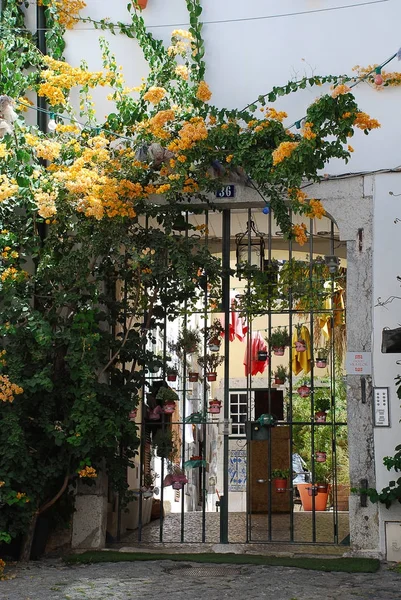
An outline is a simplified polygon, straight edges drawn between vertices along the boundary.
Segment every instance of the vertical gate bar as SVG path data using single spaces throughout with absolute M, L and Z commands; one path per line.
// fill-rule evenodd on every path
M 183 390 L 181 423 L 182 443 L 181 459 L 183 467 L 185 460 L 185 454 L 186 432 L 185 428 L 186 406 L 186 395 L 187 391 L 186 384 L 186 373 L 187 353 L 185 348 L 183 352 L 184 369 Z M 180 539 L 182 544 L 184 542 L 185 532 L 185 495 L 182 487 L 181 494 L 181 517 L 180 521 L 181 527 L 181 532 Z M 187 300 L 184 301 L 184 328 L 187 328 L 188 319 L 187 308 L 188 310 Z M 186 243 L 188 244 L 188 225 L 189 215 L 187 210 L 185 216 L 186 225 L 185 234 Z
M 309 320 L 310 328 L 311 358 L 311 374 L 310 378 L 311 382 L 311 419 L 313 431 L 315 432 L 314 405 L 314 398 L 315 394 L 314 389 L 314 301 L 312 301 L 314 294 L 314 268 L 313 270 L 314 262 L 314 258 L 313 253 L 314 249 L 313 240 L 313 235 L 314 225 L 312 217 L 309 222 L 310 235 L 309 238 L 309 245 L 310 257 L 309 272 L 310 284 L 312 284 L 310 288 Z M 312 493 L 312 540 L 314 544 L 316 541 L 316 518 L 315 495 L 316 494 Z M 315 456 L 313 452 L 313 465 Z M 316 483 L 313 477 L 313 483 Z
M 292 345 L 293 331 L 293 300 L 292 287 L 290 284 L 289 289 L 288 305 L 289 307 L 289 333 L 290 337 L 289 356 L 289 415 L 287 413 L 287 421 L 289 416 L 290 423 L 290 487 L 293 489 L 290 497 L 290 541 L 294 542 L 294 496 L 295 490 L 294 490 L 292 469 L 293 459 L 292 461 L 293 453 L 293 395 L 292 372 L 292 360 L 293 350 Z M 290 237 L 288 250 L 290 265 L 293 257 L 293 241 Z M 292 211 L 290 211 L 290 219 L 292 224 Z
M 331 277 L 331 298 L 330 327 L 331 333 L 330 364 L 331 397 L 332 419 L 332 468 L 333 488 L 332 492 L 334 501 L 333 520 L 334 542 L 338 544 L 338 533 L 339 529 L 338 525 L 337 490 L 337 449 L 336 438 L 337 434 L 336 417 L 336 403 L 335 399 L 336 387 L 336 383 L 335 379 L 336 375 L 335 358 L 335 327 L 334 310 L 335 306 L 334 301 L 334 292 L 335 294 L 334 282 L 335 272 Z M 335 251 L 334 242 L 334 224 L 331 220 L 330 241 L 330 254 L 334 255 Z
M 270 429 L 267 446 L 268 456 L 268 531 L 268 540 L 272 541 L 272 482 L 271 478 L 272 468 L 272 434 L 271 436 L 272 429 Z M 271 356 L 269 356 L 269 360 L 267 377 L 268 389 L 268 414 L 272 415 L 271 390 Z M 270 339 L 272 327 L 272 315 L 271 311 L 272 309 L 271 298 L 269 294 L 268 301 L 268 336 Z M 271 264 L 272 250 L 271 235 L 268 236 L 268 255 L 269 267 Z M 268 220 L 269 234 L 271 231 L 271 211 L 268 214 Z
M 250 422 L 255 416 L 252 405 L 251 380 L 251 371 L 250 367 L 252 358 L 252 349 L 251 345 L 253 325 L 252 316 L 250 309 L 247 309 L 247 321 L 248 327 L 246 335 L 246 360 L 247 364 L 246 375 L 247 414 L 247 418 Z M 251 501 L 252 488 L 251 483 L 252 472 L 251 467 L 251 455 L 252 451 L 251 438 L 247 442 L 247 497 L 248 501 L 247 510 L 247 542 L 252 540 L 252 524 Z M 247 292 L 249 296 L 250 291 L 250 280 L 248 276 L 246 280 Z M 249 222 L 251 215 L 250 209 L 248 209 L 247 219 L 247 223 Z M 249 259 L 249 249 L 248 251 L 248 261 Z
M 164 489 L 163 485 L 164 479 L 164 458 L 162 458 L 161 463 L 161 469 L 160 496 L 160 506 L 159 529 L 159 541 L 163 543 L 164 515 L 163 507 L 164 501 Z M 163 329 L 163 381 L 166 381 L 166 367 L 167 345 L 167 312 L 164 310 Z M 162 421 L 163 435 L 164 433 L 164 413 L 162 417 Z M 166 263 L 168 262 L 168 258 L 166 255 Z
M 229 209 L 223 209 L 222 214 L 223 219 L 222 228 L 222 300 L 224 316 L 224 327 L 225 331 L 224 344 L 225 357 L 224 358 L 224 421 L 223 436 L 223 501 L 220 510 L 220 543 L 224 544 L 228 543 L 228 492 L 229 482 L 228 465 L 229 443 L 229 418 L 230 414 L 229 409 L 229 356 L 230 350 L 229 346 L 230 342 L 228 333 L 230 322 L 230 244 L 231 214 Z
M 202 497 L 202 542 L 206 542 L 206 469 L 202 466 L 202 487 L 201 491 Z M 206 442 L 207 434 L 207 425 L 206 421 L 207 415 L 207 393 L 206 384 L 203 387 L 203 422 L 202 429 L 203 433 L 202 458 L 206 461 L 207 456 L 206 451 L 207 446 Z M 204 374 L 203 372 L 204 381 L 206 381 L 206 365 L 207 343 L 207 335 L 206 337 L 208 314 L 208 288 L 206 284 L 204 294 L 204 329 L 205 331 L 203 353 L 205 358 L 204 367 Z M 206 227 L 205 232 L 205 245 L 208 246 L 208 236 L 209 214 L 207 210 L 205 213 L 205 223 Z
M 142 490 L 144 483 L 145 452 L 146 440 L 145 408 L 145 391 L 146 387 L 145 376 L 145 365 L 142 366 L 142 384 L 141 413 L 140 440 L 140 458 L 139 481 L 139 497 L 138 520 L 138 542 L 142 542 L 142 530 L 143 526 L 142 522 L 143 512 L 143 495 Z M 146 305 L 144 309 L 142 332 L 143 336 L 142 343 L 142 349 L 144 353 L 146 346 L 146 332 L 144 332 L 146 309 Z M 149 225 L 149 217 L 146 215 L 145 222 L 145 230 L 148 231 Z M 146 294 L 144 294 L 145 298 Z
M 247 345 L 247 400 L 247 410 L 249 414 L 249 419 L 251 420 L 255 418 L 255 405 L 252 406 L 252 346 L 253 324 L 253 315 L 249 309 L 248 320 Z M 251 265 L 252 258 L 251 255 L 251 230 L 250 225 L 252 218 L 251 208 L 248 208 L 247 217 L 247 256 L 248 264 Z M 252 513 L 250 513 L 249 525 L 250 527 L 250 539 L 252 539 Z M 250 291 L 250 279 L 248 276 L 247 281 L 248 295 Z M 251 477 L 252 473 L 250 473 Z

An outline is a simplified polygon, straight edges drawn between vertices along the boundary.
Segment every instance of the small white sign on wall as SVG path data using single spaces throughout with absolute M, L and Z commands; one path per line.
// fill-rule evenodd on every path
M 371 364 L 372 360 L 372 352 L 347 352 L 346 357 L 346 368 L 347 374 L 354 375 L 360 375 L 371 374 L 372 370 Z
M 373 391 L 374 397 L 374 425 L 377 427 L 390 427 L 389 410 L 389 387 L 375 387 Z

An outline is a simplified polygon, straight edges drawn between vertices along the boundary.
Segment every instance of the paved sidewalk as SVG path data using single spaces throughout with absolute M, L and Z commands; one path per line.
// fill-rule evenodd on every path
M 1 600 L 150 600 L 172 599 L 177 600 L 223 599 L 238 600 L 265 598 L 275 600 L 401 600 L 401 575 L 390 570 L 384 564 L 378 573 L 368 574 L 325 573 L 285 567 L 221 565 L 186 563 L 178 563 L 170 561 L 121 563 L 112 563 L 67 567 L 59 558 L 30 564 L 16 570 L 16 579 L 0 582 L 0 596 Z

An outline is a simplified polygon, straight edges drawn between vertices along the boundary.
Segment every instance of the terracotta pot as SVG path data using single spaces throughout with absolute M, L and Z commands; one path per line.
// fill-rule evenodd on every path
M 274 485 L 276 493 L 285 493 L 287 490 L 287 479 L 280 478 L 276 478 L 272 480 Z
M 326 462 L 327 456 L 326 452 L 317 451 L 315 455 L 316 461 L 317 462 Z
M 268 359 L 268 355 L 267 351 L 258 351 L 257 357 L 258 359 L 258 361 L 266 361 Z
M 315 362 L 315 366 L 318 368 L 326 368 L 327 366 L 327 360 L 325 359 L 321 359 L 317 358 Z
M 213 352 L 218 352 L 220 348 L 221 342 L 216 338 L 212 338 L 214 339 L 211 339 L 208 345 L 210 351 Z
M 323 411 L 319 411 L 315 413 L 315 421 L 318 422 L 326 422 L 327 413 Z
M 177 375 L 175 374 L 168 374 L 167 377 L 167 381 L 174 382 L 177 380 Z
M 149 0 L 135 0 L 136 4 L 142 9 L 145 9 L 147 7 L 148 1 Z
M 305 385 L 301 385 L 297 390 L 297 393 L 302 397 L 308 397 L 310 394 L 310 390 L 309 386 Z
M 324 493 L 323 492 L 319 492 L 317 486 L 312 486 L 312 484 L 308 483 L 303 483 L 301 484 L 296 484 L 299 491 L 304 511 L 312 511 L 313 507 L 313 498 L 314 500 L 314 507 L 316 511 L 325 511 L 326 509 L 328 498 L 328 491 Z M 315 487 L 316 491 L 312 491 L 310 496 L 308 488 L 312 488 Z
M 285 381 L 276 377 L 275 376 L 274 383 L 277 385 L 284 385 Z
M 285 347 L 273 347 L 273 351 L 274 355 L 279 356 L 283 356 L 285 352 Z
M 306 345 L 304 341 L 303 340 L 299 340 L 295 342 L 295 350 L 298 352 L 304 352 L 306 349 Z
M 212 381 L 216 381 L 217 377 L 217 373 L 215 372 L 211 373 L 207 373 L 206 375 L 207 381 L 212 382 Z
M 189 382 L 198 382 L 199 374 L 196 372 L 189 372 L 188 376 L 189 378 Z
M 221 410 L 221 401 L 215 399 L 210 401 L 209 402 L 209 412 L 213 414 L 219 414 Z
M 173 401 L 168 401 L 168 402 L 164 404 L 163 411 L 166 414 L 170 414 L 174 413 L 176 405 L 177 404 Z

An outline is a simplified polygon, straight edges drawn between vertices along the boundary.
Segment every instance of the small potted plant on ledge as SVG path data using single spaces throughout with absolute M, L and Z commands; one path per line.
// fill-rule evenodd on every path
M 295 351 L 298 352 L 302 352 L 306 351 L 306 342 L 301 336 L 302 329 L 302 325 L 300 324 L 295 325 L 295 326 L 297 333 L 297 338 L 294 345 L 295 345 Z
M 198 357 L 197 361 L 200 366 L 206 371 L 206 377 L 208 381 L 216 381 L 217 375 L 217 369 L 220 364 L 224 361 L 224 357 L 216 354 L 205 354 L 207 355 Z
M 290 342 L 290 337 L 288 331 L 286 327 L 276 327 L 271 333 L 270 337 L 265 339 L 268 341 L 270 347 L 275 355 L 280 356 L 284 356 L 285 347 L 289 346 Z
M 161 387 L 157 394 L 156 398 L 161 404 L 163 408 L 163 412 L 166 414 L 172 414 L 175 410 L 176 402 L 179 399 L 177 393 L 169 387 Z
M 274 469 L 271 474 L 272 481 L 275 488 L 276 492 L 283 493 L 287 491 L 288 485 L 288 479 L 290 475 L 290 469 Z
M 330 398 L 324 397 L 316 397 L 315 400 L 315 422 L 321 423 L 326 422 L 327 413 L 330 409 L 331 402 Z
M 274 383 L 277 385 L 284 385 L 288 377 L 288 371 L 285 367 L 284 365 L 278 365 L 274 372 Z
M 167 381 L 171 382 L 175 382 L 177 379 L 177 378 L 179 371 L 177 367 L 175 366 L 168 366 L 166 369 L 166 373 Z
M 308 386 L 307 382 L 304 382 L 302 385 L 297 388 L 297 392 L 302 398 L 307 397 L 309 396 L 311 392 L 311 388 Z
M 220 348 L 221 344 L 221 336 L 224 331 L 224 329 L 221 324 L 219 319 L 214 319 L 212 323 L 206 330 L 207 341 L 210 352 L 218 352 Z
M 209 413 L 214 414 L 219 414 L 221 410 L 221 408 L 222 402 L 216 398 L 209 400 Z
M 176 344 L 173 346 L 180 358 L 184 354 L 188 354 L 195 353 L 199 351 L 199 346 L 201 339 L 199 331 L 198 331 L 183 327 L 180 332 Z
M 329 350 L 330 349 L 326 347 L 322 347 L 320 348 L 316 348 L 315 351 L 315 366 L 318 368 L 326 368 L 328 363 Z

